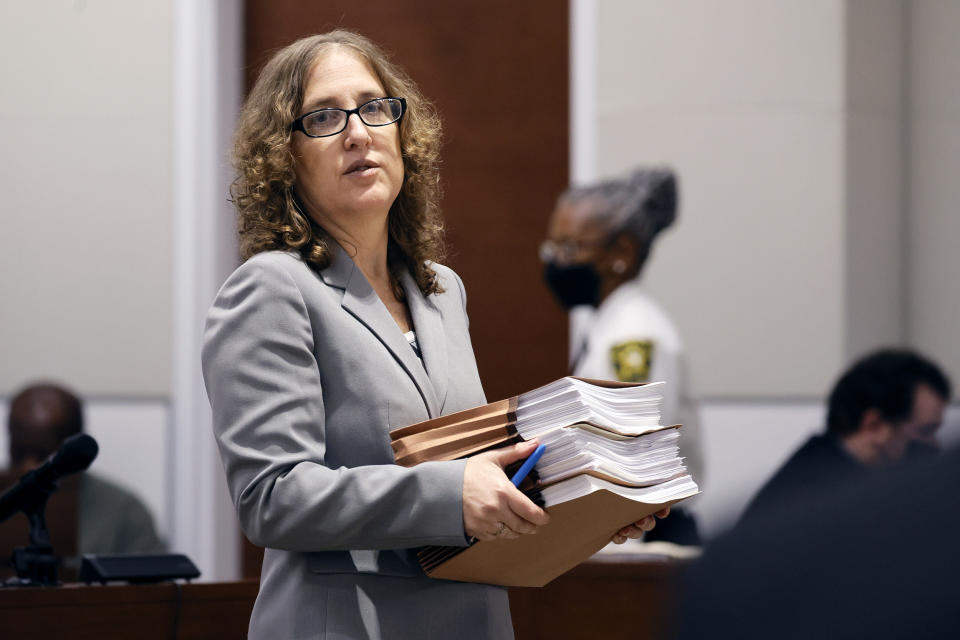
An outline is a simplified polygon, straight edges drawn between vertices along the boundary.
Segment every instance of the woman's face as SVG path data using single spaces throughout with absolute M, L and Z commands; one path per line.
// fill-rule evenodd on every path
M 337 230 L 352 231 L 360 225 L 384 224 L 390 207 L 400 191 L 404 174 L 399 138 L 399 123 L 370 128 L 352 113 L 343 132 L 329 137 L 313 138 L 296 131 L 292 137 L 297 192 L 309 215 L 324 228 L 336 234 Z M 322 55 L 309 71 L 301 114 L 325 107 L 352 109 L 372 99 L 386 97 L 385 90 L 369 65 L 358 55 L 343 47 L 336 47 Z
M 555 261 L 562 265 L 593 263 L 601 257 L 608 239 L 604 229 L 595 220 L 593 214 L 593 204 L 589 203 L 560 203 L 551 215 L 548 226 L 547 240 L 563 255 L 556 256 Z

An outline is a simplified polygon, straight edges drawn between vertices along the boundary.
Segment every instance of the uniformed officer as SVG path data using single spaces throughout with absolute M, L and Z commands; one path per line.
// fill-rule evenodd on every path
M 560 196 L 549 223 L 547 240 L 540 246 L 545 279 L 560 304 L 570 311 L 570 365 L 574 376 L 635 382 L 662 380 L 667 382 L 662 413 L 663 424 L 681 424 L 681 451 L 694 478 L 701 482 L 703 473 L 697 407 L 685 361 L 684 346 L 675 325 L 661 306 L 641 287 L 641 275 L 656 236 L 675 221 L 677 205 L 677 181 L 672 171 L 662 168 L 639 168 L 625 178 L 569 189 Z M 686 536 L 681 542 L 692 542 Z

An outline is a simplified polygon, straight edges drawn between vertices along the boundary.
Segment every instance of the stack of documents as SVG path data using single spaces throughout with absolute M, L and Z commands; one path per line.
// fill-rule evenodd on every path
M 665 427 L 659 424 L 663 383 L 634 384 L 566 377 L 516 397 L 395 430 L 390 434 L 397 463 L 409 467 L 424 461 L 451 460 L 536 437 L 547 448 L 535 466 L 534 481 L 520 485 L 530 497 L 547 508 L 552 520 L 535 534 L 512 539 L 475 542 L 466 547 L 426 547 L 417 555 L 425 572 L 432 577 L 513 586 L 541 586 L 585 560 L 607 544 L 616 531 L 678 501 L 693 496 L 699 491 L 678 453 L 679 425 Z
M 533 439 L 561 426 L 590 425 L 606 433 L 634 436 L 662 429 L 659 425 L 659 411 L 662 400 L 662 382 L 645 384 L 598 381 L 567 377 L 518 396 L 391 431 L 391 438 L 395 459 L 398 464 L 409 466 L 423 461 L 452 460 L 507 443 Z
M 687 473 L 678 452 L 679 431 L 677 426 L 639 436 L 619 436 L 582 424 L 558 428 L 539 436 L 539 441 L 547 447 L 536 468 L 541 484 L 548 485 L 581 474 L 588 474 L 615 483 L 630 486 L 647 486 L 664 482 Z

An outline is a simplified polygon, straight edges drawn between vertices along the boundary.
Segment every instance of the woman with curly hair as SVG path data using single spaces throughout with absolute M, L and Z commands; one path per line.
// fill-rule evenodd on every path
M 352 32 L 335 31 L 297 41 L 275 54 L 263 69 L 240 115 L 234 153 L 238 176 L 233 187 L 244 262 L 224 283 L 208 315 L 203 353 L 204 376 L 227 480 L 244 532 L 255 544 L 266 547 L 260 590 L 250 623 L 250 638 L 512 638 L 506 589 L 425 578 L 411 549 L 422 545 L 466 545 L 470 536 L 485 540 L 533 533 L 549 516 L 510 484 L 502 467 L 531 453 L 534 442 L 451 462 L 424 463 L 408 469 L 393 464 L 389 430 L 485 403 L 470 341 L 463 284 L 454 272 L 438 263 L 443 254 L 443 228 L 438 209 L 439 119 L 410 79 L 370 41 Z

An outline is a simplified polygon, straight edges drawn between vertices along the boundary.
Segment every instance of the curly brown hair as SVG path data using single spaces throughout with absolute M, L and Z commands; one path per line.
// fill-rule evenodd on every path
M 230 189 L 237 211 L 241 250 L 243 260 L 263 251 L 284 250 L 300 252 L 306 263 L 319 270 L 328 267 L 332 259 L 331 236 L 304 212 L 295 193 L 294 157 L 291 148 L 291 125 L 301 110 L 306 79 L 312 66 L 327 49 L 338 46 L 351 48 L 369 64 L 389 96 L 405 97 L 408 109 L 400 123 L 400 146 L 405 174 L 400 193 L 390 208 L 388 222 L 389 234 L 388 261 L 394 273 L 404 265 L 410 270 L 424 295 L 443 291 L 428 262 L 441 262 L 445 255 L 444 227 L 440 213 L 439 156 L 442 125 L 436 111 L 405 72 L 391 62 L 383 50 L 367 38 L 350 31 L 336 30 L 298 40 L 276 52 L 263 68 L 240 113 L 234 141 L 233 162 L 238 174 Z

